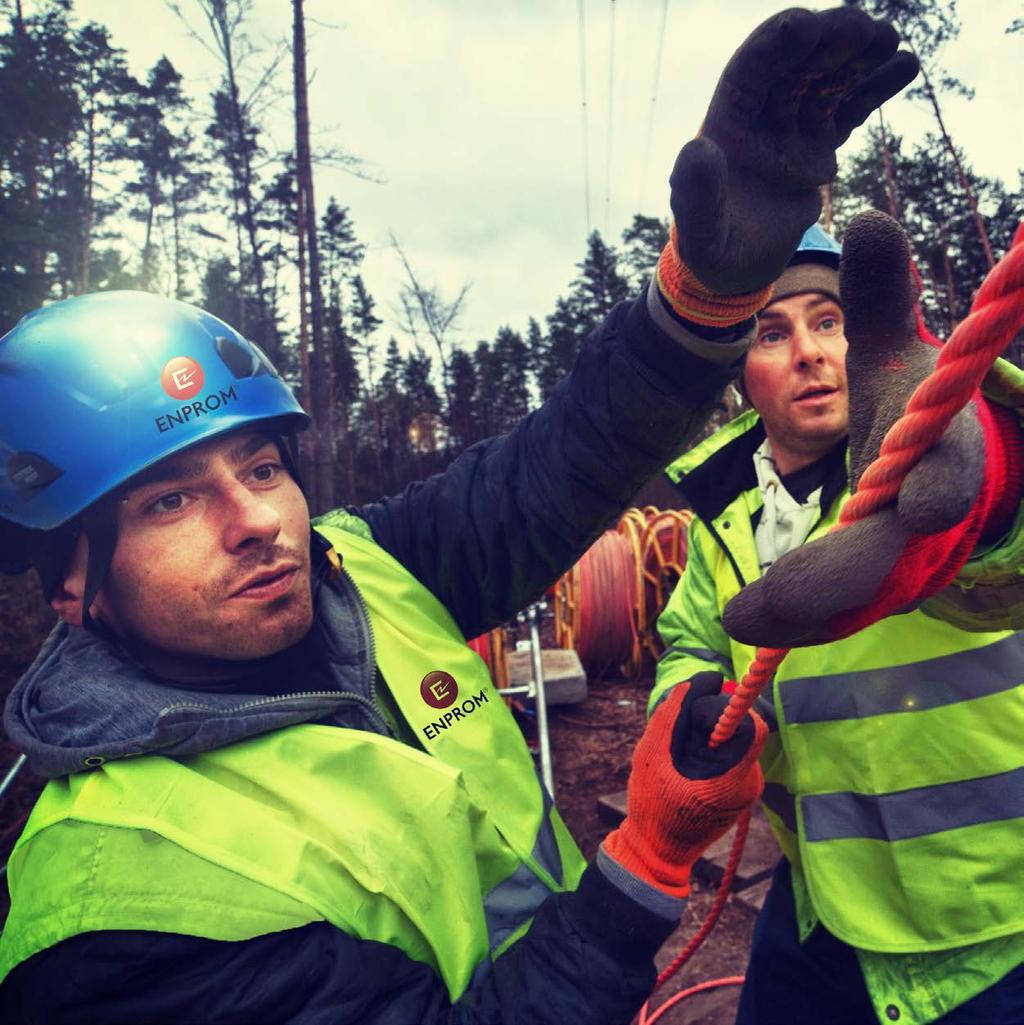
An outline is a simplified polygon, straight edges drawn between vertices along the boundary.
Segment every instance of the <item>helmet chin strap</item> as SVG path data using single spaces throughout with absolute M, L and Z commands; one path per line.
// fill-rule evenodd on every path
M 106 496 L 85 511 L 82 517 L 82 529 L 88 541 L 88 558 L 83 596 L 82 626 L 93 633 L 105 635 L 105 630 L 92 619 L 89 610 L 106 579 L 117 543 L 117 525 L 116 498 Z

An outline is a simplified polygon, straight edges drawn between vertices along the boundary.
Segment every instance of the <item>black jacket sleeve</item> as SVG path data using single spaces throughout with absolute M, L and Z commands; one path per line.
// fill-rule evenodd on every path
M 409 486 L 398 496 L 352 510 L 368 521 L 377 542 L 387 549 L 446 605 L 468 638 L 509 619 L 555 581 L 620 514 L 642 485 L 677 456 L 704 422 L 726 383 L 736 376 L 739 366 L 718 366 L 697 358 L 655 326 L 642 299 L 618 305 L 583 346 L 573 369 L 543 405 L 508 434 L 476 444 L 457 458 L 443 473 Z
M 654 984 L 653 956 L 676 925 L 633 903 L 591 866 L 575 892 L 553 895 L 541 906 L 529 931 L 452 1005 L 442 980 L 429 966 L 411 959 L 395 946 L 355 939 L 324 922 L 235 943 L 172 934 L 116 931 L 85 934 L 65 941 L 17 966 L 0 988 L 0 1020 L 15 1025 L 113 1025 L 211 1023 L 301 1023 L 305 1025 L 495 1025 L 621 1025 L 631 1020 Z

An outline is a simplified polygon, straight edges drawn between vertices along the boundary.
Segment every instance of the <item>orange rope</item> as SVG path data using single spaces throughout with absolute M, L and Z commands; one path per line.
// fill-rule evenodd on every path
M 939 439 L 954 416 L 968 403 L 995 359 L 1005 349 L 1024 322 L 1024 223 L 1015 234 L 1011 249 L 987 276 L 976 296 L 970 314 L 955 330 L 946 345 L 941 348 L 935 370 L 914 390 L 904 414 L 893 424 L 882 443 L 878 457 L 866 469 L 855 492 L 845 504 L 834 530 L 841 529 L 893 502 L 908 472 Z M 785 657 L 789 649 L 759 648 L 754 660 L 715 727 L 709 743 L 713 748 L 728 740 Z
M 685 963 L 692 957 L 713 929 L 727 901 L 743 850 L 751 818 L 751 811 L 747 810 L 737 819 L 735 835 L 726 867 L 714 901 L 697 933 L 693 936 L 681 953 L 658 975 L 652 993 L 682 968 Z M 649 1001 L 644 1003 L 639 1016 L 639 1025 L 647 1025 L 656 1021 L 662 1011 L 685 998 L 682 994 L 676 994 L 651 1017 L 647 1017 Z M 688 995 L 698 990 L 694 988 L 683 992 Z M 742 983 L 742 978 L 738 976 L 738 983 Z M 717 984 L 726 984 L 722 979 Z
M 686 562 L 687 529 L 692 516 L 691 511 L 649 509 L 647 525 L 642 540 L 642 562 L 639 569 L 645 595 L 643 607 L 638 609 L 637 623 L 640 642 L 656 660 L 663 647 L 656 628 L 657 618 L 682 575 Z

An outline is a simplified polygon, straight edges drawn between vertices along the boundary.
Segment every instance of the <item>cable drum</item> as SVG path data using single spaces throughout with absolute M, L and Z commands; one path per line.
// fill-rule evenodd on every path
M 649 507 L 628 509 L 615 529 L 607 531 L 554 586 L 555 626 L 556 643 L 562 648 L 574 648 L 588 672 L 597 676 L 615 668 L 628 679 L 638 676 L 647 652 L 656 659 L 661 649 L 656 630 L 657 619 L 683 570 L 686 548 L 685 531 L 692 514 L 687 512 Z
M 579 618 L 575 647 L 585 668 L 596 676 L 624 664 L 623 673 L 629 676 L 634 670 L 635 626 L 632 613 L 636 600 L 635 562 L 632 543 L 628 535 L 610 530 L 604 533 L 579 562 Z
M 663 510 L 647 509 L 648 519 L 642 541 L 642 572 L 644 583 L 644 604 L 639 618 L 641 643 L 656 660 L 663 649 L 657 630 L 657 619 L 674 590 L 685 568 L 687 548 L 687 532 L 693 514 L 688 510 Z

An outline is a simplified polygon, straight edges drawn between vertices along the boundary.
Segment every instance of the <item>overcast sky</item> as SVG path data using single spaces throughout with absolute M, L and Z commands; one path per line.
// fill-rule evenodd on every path
M 389 330 L 397 330 L 394 312 L 403 272 L 387 238 L 394 231 L 419 275 L 450 296 L 472 283 L 459 337 L 468 344 L 491 337 L 503 323 L 524 331 L 530 314 L 542 320 L 574 276 L 585 247 L 589 183 L 589 225 L 616 243 L 635 212 L 667 216 L 667 178 L 678 149 L 695 133 L 725 60 L 761 20 L 793 4 L 774 0 L 669 0 L 662 38 L 663 0 L 583 0 L 588 152 L 584 160 L 579 3 L 566 0 L 307 0 L 311 112 L 316 145 L 340 147 L 360 159 L 378 182 L 363 181 L 338 169 L 322 168 L 315 177 L 319 212 L 331 194 L 349 208 L 359 238 L 369 245 L 363 274 Z M 1004 28 L 1024 13 L 1024 0 L 960 0 L 962 35 L 943 52 L 942 65 L 976 90 L 975 100 L 946 99 L 944 110 L 950 131 L 977 171 L 1015 185 L 1023 161 L 1024 35 L 1005 36 Z M 161 0 L 76 0 L 77 17 L 105 24 L 139 76 L 164 53 L 184 75 L 198 111 L 205 112 L 218 75 L 217 65 Z M 269 49 L 290 34 L 291 4 L 286 0 L 254 0 L 250 34 Z M 911 143 L 933 126 L 923 106 L 898 98 L 884 109 L 890 124 Z M 276 147 L 286 148 L 290 142 L 290 57 L 283 66 L 280 115 L 267 118 Z M 195 0 L 179 0 L 195 29 L 204 29 Z M 861 128 L 843 150 L 853 153 L 864 141 Z M 659 40 L 663 41 L 660 77 L 655 81 Z

